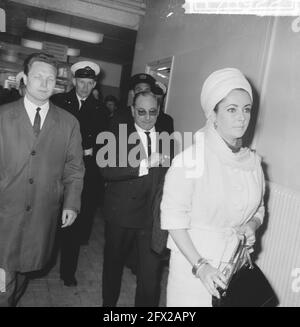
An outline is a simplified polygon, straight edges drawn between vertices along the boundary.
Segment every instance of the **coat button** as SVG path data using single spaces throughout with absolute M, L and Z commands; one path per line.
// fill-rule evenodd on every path
M 30 184 L 33 184 L 34 182 L 33 178 L 30 178 L 29 181 Z
M 26 206 L 26 211 L 30 211 L 31 210 L 31 206 L 29 205 Z
M 36 155 L 36 151 L 34 149 L 31 153 L 32 156 Z

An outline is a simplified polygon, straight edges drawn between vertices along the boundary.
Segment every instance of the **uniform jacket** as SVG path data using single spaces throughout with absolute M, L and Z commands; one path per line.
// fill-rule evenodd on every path
M 83 149 L 87 149 L 94 148 L 96 143 L 96 138 L 99 132 L 106 130 L 108 127 L 108 118 L 104 110 L 99 103 L 93 96 L 92 94 L 88 97 L 82 106 L 79 111 L 79 103 L 76 94 L 75 87 L 72 90 L 66 93 L 60 93 L 56 94 L 51 97 L 51 101 L 56 105 L 66 110 L 75 116 L 78 120 L 80 124 L 80 128 L 82 137 L 82 141 Z
M 61 207 L 79 211 L 84 172 L 80 131 L 78 121 L 67 112 L 51 104 L 39 136 L 35 137 L 32 126 L 24 106 L 24 99 L 0 107 L 0 267 L 6 270 L 23 272 L 41 269 L 47 261 L 51 253 L 58 219 Z
M 144 176 L 139 177 L 139 166 L 135 167 L 131 167 L 128 163 L 120 168 L 118 151 L 118 147 L 116 152 L 117 163 L 116 167 L 106 167 L 101 169 L 102 174 L 107 181 L 107 185 L 105 197 L 105 204 L 104 206 L 106 219 L 111 223 L 124 227 L 137 228 L 143 228 L 152 226 L 153 221 L 152 208 L 152 203 L 158 187 L 159 183 L 164 176 L 168 168 L 166 167 L 157 167 L 149 169 L 149 174 Z M 141 160 L 147 157 L 143 147 L 140 139 L 138 138 L 137 144 L 128 144 L 128 136 L 136 130 L 133 123 L 127 125 L 127 155 L 138 143 L 142 149 L 140 159 Z M 115 131 L 117 146 L 119 143 L 119 139 L 120 135 Z M 160 143 L 158 152 L 162 153 L 162 147 Z M 162 130 L 156 127 L 156 132 L 160 133 Z

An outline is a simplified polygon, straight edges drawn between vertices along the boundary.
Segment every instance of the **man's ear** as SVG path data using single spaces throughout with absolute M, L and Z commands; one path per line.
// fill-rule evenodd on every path
M 128 105 L 131 105 L 133 102 L 134 94 L 133 90 L 130 90 L 128 94 L 128 103 L 127 101 Z
M 76 86 L 76 78 L 72 78 L 73 87 L 74 86 Z
M 22 78 L 23 78 L 23 81 L 26 86 L 27 86 L 27 82 L 28 78 L 26 74 L 24 74 Z
M 157 110 L 157 114 L 155 118 L 156 118 L 155 123 L 156 124 L 160 111 L 160 107 L 158 106 Z
M 96 81 L 94 79 L 93 88 L 96 86 Z
M 132 104 L 130 107 L 131 109 L 131 113 L 134 118 L 134 106 Z

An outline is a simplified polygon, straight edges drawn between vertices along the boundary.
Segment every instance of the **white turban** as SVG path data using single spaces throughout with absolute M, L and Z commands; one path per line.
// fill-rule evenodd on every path
M 251 86 L 245 77 L 242 72 L 235 68 L 225 68 L 214 72 L 208 76 L 203 85 L 201 93 L 201 104 L 207 119 L 209 118 L 215 107 L 220 101 L 224 98 L 234 89 L 243 89 L 248 92 L 253 101 Z

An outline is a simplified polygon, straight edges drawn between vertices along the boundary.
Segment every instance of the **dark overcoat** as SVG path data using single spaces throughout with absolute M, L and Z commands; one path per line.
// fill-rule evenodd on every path
M 96 143 L 96 138 L 99 133 L 108 129 L 108 117 L 105 111 L 97 100 L 93 96 L 92 94 L 87 98 L 82 106 L 79 111 L 79 103 L 76 94 L 75 87 L 72 90 L 66 93 L 60 93 L 56 94 L 51 97 L 51 101 L 56 105 L 66 110 L 75 116 L 78 120 L 80 124 L 80 128 L 82 137 L 82 141 L 83 149 L 87 149 L 94 148 Z
M 84 169 L 80 130 L 78 121 L 71 114 L 51 104 L 43 126 L 38 137 L 34 135 L 32 126 L 24 106 L 24 99 L 0 107 L 0 267 L 10 271 L 26 272 L 41 269 L 47 262 L 51 253 L 61 206 L 66 209 L 80 210 L 80 200 L 83 183 Z
M 127 148 L 127 158 L 129 161 L 131 151 L 137 146 L 141 148 L 139 161 L 147 157 L 139 137 L 135 144 L 128 142 L 129 136 L 136 131 L 133 122 L 127 124 L 127 139 L 122 142 L 122 135 L 118 134 L 118 129 L 111 129 L 116 137 L 116 166 L 106 166 L 101 169 L 103 175 L 107 182 L 104 205 L 104 211 L 106 219 L 111 223 L 122 227 L 137 228 L 151 228 L 153 222 L 152 205 L 159 183 L 167 171 L 167 167 L 157 167 L 149 169 L 149 174 L 139 178 L 139 166 L 133 168 L 128 161 L 124 166 L 120 165 L 120 153 L 124 153 L 124 149 Z M 159 152 L 162 153 L 163 147 L 158 143 Z M 156 133 L 164 132 L 156 126 Z M 170 152 L 166 153 L 170 156 Z M 126 146 L 123 145 L 124 141 Z

